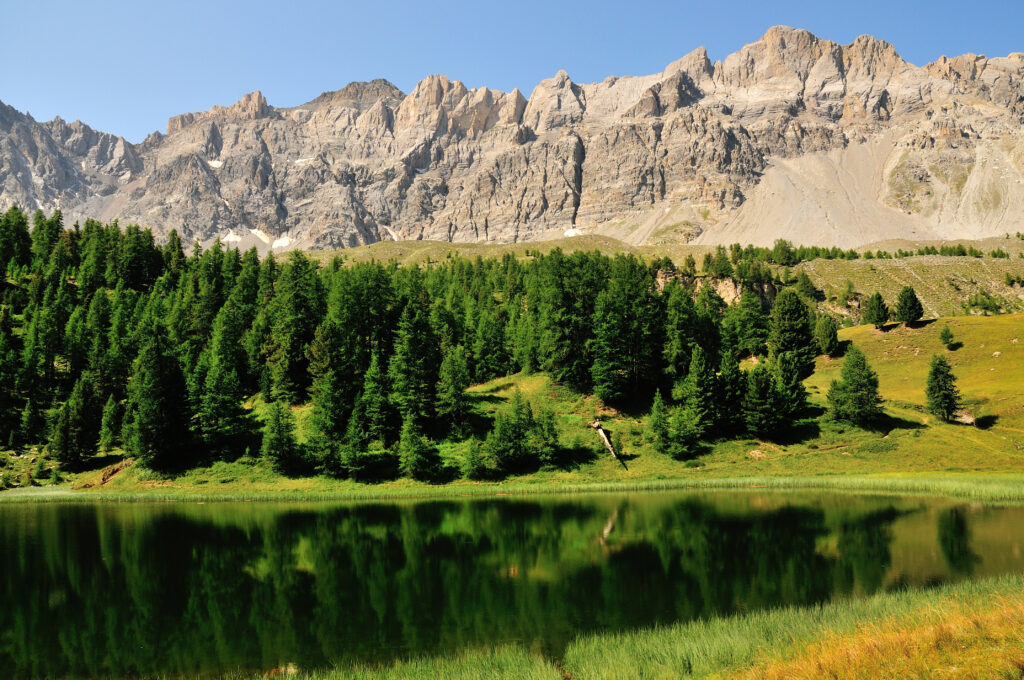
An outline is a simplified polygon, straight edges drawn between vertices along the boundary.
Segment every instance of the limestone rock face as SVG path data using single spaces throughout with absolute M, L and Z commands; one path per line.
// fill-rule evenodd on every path
M 64 211 L 67 221 L 88 216 L 150 225 L 161 236 L 176 228 L 186 240 L 215 238 L 260 248 L 347 247 L 387 239 L 441 239 L 459 241 L 519 241 L 599 230 L 638 243 L 661 239 L 769 243 L 777 238 L 848 247 L 887 237 L 977 237 L 1024 230 L 1024 53 L 995 58 L 969 54 L 918 67 L 904 61 L 893 46 L 865 35 L 844 46 L 796 29 L 775 26 L 759 40 L 714 64 L 700 47 L 653 75 L 610 77 L 599 83 L 578 84 L 563 70 L 536 85 L 528 100 L 517 90 L 472 89 L 443 75 L 428 76 L 407 95 L 385 80 L 350 84 L 293 108 L 272 107 L 258 91 L 246 95 L 233 105 L 171 117 L 165 130 L 138 144 L 59 118 L 43 124 L 0 103 L 0 204 Z

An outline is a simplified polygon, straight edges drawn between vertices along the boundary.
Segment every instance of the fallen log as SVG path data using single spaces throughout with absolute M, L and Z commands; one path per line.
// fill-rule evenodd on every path
M 624 468 L 628 470 L 628 468 L 623 460 L 619 457 L 612 444 L 607 432 L 603 427 L 599 419 L 595 418 L 595 420 L 589 425 L 595 429 L 602 440 L 605 446 L 611 454 Z

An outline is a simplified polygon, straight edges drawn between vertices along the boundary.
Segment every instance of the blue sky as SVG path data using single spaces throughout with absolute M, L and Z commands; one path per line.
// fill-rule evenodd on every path
M 996 57 L 1024 49 L 1024 2 L 908 2 L 867 0 L 844 2 L 629 2 L 518 0 L 506 3 L 449 1 L 290 2 L 190 0 L 156 3 L 141 1 L 56 2 L 7 0 L 3 9 L 5 29 L 0 45 L 0 100 L 43 121 L 58 115 L 139 141 L 152 130 L 164 130 L 168 116 L 236 101 L 242 94 L 259 88 L 275 106 L 293 106 L 352 81 L 384 77 L 407 92 L 426 74 L 443 73 L 472 87 L 519 88 L 528 96 L 534 84 L 563 68 L 579 83 L 600 80 L 607 76 L 653 73 L 697 46 L 704 45 L 715 60 L 760 37 L 768 26 L 782 24 L 809 29 L 821 37 L 845 43 L 866 32 L 893 43 L 905 59 L 918 64 L 969 51 Z

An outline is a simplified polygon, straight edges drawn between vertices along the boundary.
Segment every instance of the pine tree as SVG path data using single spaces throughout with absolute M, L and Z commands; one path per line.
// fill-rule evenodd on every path
M 814 359 L 817 354 L 817 347 L 813 336 L 812 321 L 808 307 L 798 294 L 789 289 L 783 289 L 777 296 L 770 317 L 768 344 L 770 358 L 775 361 L 780 354 L 791 351 L 801 380 L 813 374 Z
M 699 452 L 699 444 L 705 425 L 700 414 L 696 409 L 689 406 L 684 406 L 673 409 L 669 417 L 667 454 L 678 460 L 689 460 L 695 457 Z
M 932 414 L 937 415 L 945 421 L 950 421 L 962 405 L 959 391 L 956 385 L 956 379 L 947 360 L 941 356 L 935 354 L 932 358 L 926 385 L 927 411 Z
M 372 441 L 379 441 L 386 445 L 393 441 L 400 420 L 389 400 L 390 389 L 387 375 L 381 368 L 378 356 L 374 353 L 369 367 L 364 376 L 362 390 L 356 402 L 346 433 L 346 439 L 357 448 L 365 449 Z
M 953 333 L 947 324 L 941 329 L 939 338 L 941 343 L 948 349 L 951 349 L 955 339 Z
M 879 292 L 874 292 L 865 303 L 862 312 L 861 317 L 863 322 L 874 325 L 878 329 L 883 328 L 890 316 L 889 310 Z
M 656 390 L 650 411 L 648 415 L 647 426 L 657 447 L 662 450 L 667 450 L 669 439 L 669 413 L 662 398 L 660 390 Z
M 437 461 L 437 452 L 430 442 L 425 438 L 412 419 L 407 419 L 403 424 L 398 444 L 399 468 L 400 472 L 403 476 L 423 481 L 430 479 L 436 469 Z
M 439 379 L 436 389 L 437 399 L 435 408 L 438 418 L 443 425 L 444 431 L 459 436 L 465 434 L 467 417 L 470 409 L 469 400 L 465 391 L 469 385 L 469 372 L 463 345 L 456 345 L 446 353 L 441 364 Z
M 656 293 L 654 279 L 649 269 L 635 257 L 618 255 L 612 262 L 608 286 L 597 297 L 593 319 L 594 329 L 592 380 L 595 392 L 604 402 L 615 403 L 650 391 L 655 377 L 661 373 L 661 359 L 656 349 L 661 345 L 664 324 L 660 299 Z
M 675 280 L 670 280 L 663 292 L 666 307 L 665 318 L 665 339 L 662 354 L 666 374 L 675 381 L 681 381 L 686 375 L 690 364 L 693 348 L 697 343 L 696 336 L 697 314 L 689 291 Z
M 322 291 L 315 264 L 298 251 L 293 251 L 288 262 L 282 269 L 268 310 L 269 328 L 267 355 L 275 396 L 294 404 L 304 400 L 311 382 L 305 348 L 312 342 L 317 327 L 323 315 L 324 304 Z
M 785 422 L 785 408 L 777 388 L 775 379 L 769 367 L 764 364 L 759 364 L 747 373 L 747 387 L 742 404 L 745 424 L 749 432 L 760 437 L 770 436 L 778 432 Z
M 229 300 L 217 315 L 213 324 L 213 332 L 208 360 L 209 364 L 202 381 L 202 388 L 198 412 L 203 440 L 210 446 L 222 450 L 230 446 L 233 439 L 244 431 L 242 401 L 244 396 L 239 372 L 245 364 L 241 344 L 243 333 L 241 311 L 233 301 Z
M 347 424 L 358 396 L 358 388 L 361 382 L 358 365 L 362 354 L 354 347 L 358 341 L 352 328 L 344 328 L 332 319 L 328 319 L 317 328 L 314 338 L 307 352 L 310 373 L 313 377 L 311 389 L 313 412 L 312 422 L 314 445 L 323 453 L 334 449 L 343 439 Z
M 288 407 L 286 402 L 279 400 L 271 403 L 270 412 L 264 427 L 261 449 L 261 456 L 272 463 L 275 470 L 287 474 L 295 474 L 301 471 L 303 463 L 300 450 L 294 435 L 295 426 L 294 419 Z
M 822 355 L 834 356 L 839 348 L 838 333 L 838 327 L 833 317 L 827 314 L 823 314 L 819 316 L 815 326 L 815 338 L 818 350 Z
M 763 356 L 766 352 L 766 344 L 768 336 L 768 316 L 765 312 L 761 298 L 749 289 L 745 289 L 741 294 L 739 301 L 728 308 L 723 319 L 723 335 L 724 344 L 739 355 Z
M 741 432 L 745 426 L 742 408 L 743 399 L 746 392 L 747 383 L 745 375 L 741 369 L 735 356 L 730 353 L 724 353 L 716 380 L 716 399 L 718 420 L 716 426 L 720 432 L 727 435 Z
M 803 385 L 794 353 L 790 352 L 783 352 L 776 357 L 772 365 L 772 370 L 785 418 L 792 420 L 798 417 L 807 407 L 807 392 Z
M 142 332 L 142 342 L 140 351 L 132 366 L 132 374 L 128 384 L 128 394 L 122 439 L 126 453 L 148 466 L 159 469 L 168 469 L 186 464 L 185 455 L 190 438 L 187 391 L 180 365 L 172 352 L 166 330 L 160 322 L 149 322 Z
M 827 394 L 829 418 L 864 425 L 882 414 L 881 401 L 878 391 L 878 377 L 868 364 L 864 355 L 857 347 L 851 346 L 846 353 L 839 381 L 833 380 Z
M 95 382 L 91 375 L 86 373 L 77 380 L 68 399 L 57 411 L 48 448 L 64 469 L 72 469 L 96 453 L 100 426 L 100 417 L 95 390 Z
M 702 348 L 698 346 L 694 348 L 687 376 L 677 387 L 674 395 L 682 404 L 683 409 L 689 412 L 687 418 L 698 439 L 704 436 L 710 429 L 717 419 L 715 374 L 708 362 Z
M 391 399 L 404 420 L 411 419 L 421 426 L 426 424 L 432 415 L 435 398 L 434 390 L 438 379 L 437 347 L 430 326 L 426 307 L 421 300 L 413 300 L 407 304 L 401 316 L 395 338 L 394 352 L 389 361 L 388 374 L 391 385 Z
M 106 452 L 112 450 L 120 441 L 120 436 L 123 424 L 121 407 L 112 393 L 103 408 L 99 438 L 99 446 L 100 450 Z
M 895 313 L 895 319 L 903 324 L 908 326 L 921 319 L 924 312 L 923 308 L 913 288 L 909 286 L 906 286 L 901 289 L 897 302 Z

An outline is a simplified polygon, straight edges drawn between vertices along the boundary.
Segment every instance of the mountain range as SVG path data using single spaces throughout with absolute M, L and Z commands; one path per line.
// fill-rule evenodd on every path
M 386 80 L 353 83 L 292 108 L 274 108 L 257 90 L 232 105 L 171 117 L 164 133 L 154 132 L 140 144 L 60 118 L 42 123 L 0 102 L 0 204 L 63 212 L 66 222 L 90 217 L 151 227 L 161 236 L 176 228 L 184 239 L 213 240 L 266 249 L 349 247 L 389 239 L 432 239 L 468 242 L 533 240 L 597 232 L 636 244 L 670 242 L 769 244 L 779 237 L 799 243 L 853 247 L 880 240 L 979 238 L 1024 230 L 1024 52 L 996 58 L 968 54 L 916 67 L 900 57 L 893 45 L 865 35 L 844 46 L 796 29 L 773 26 L 761 39 L 714 63 L 700 47 L 653 75 L 610 77 L 599 83 L 576 84 L 564 70 L 538 84 L 527 99 L 519 90 L 472 89 L 443 75 L 428 76 L 407 95 Z

